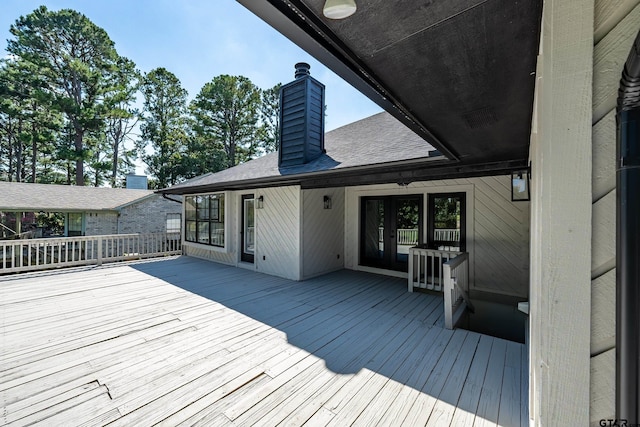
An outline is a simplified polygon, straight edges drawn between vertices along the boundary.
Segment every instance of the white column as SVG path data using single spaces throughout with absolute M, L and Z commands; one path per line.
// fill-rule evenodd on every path
M 535 426 L 564 425 L 589 425 L 590 347 L 591 177 L 591 139 L 594 0 L 545 0 L 544 5 L 540 52 L 537 71 L 536 98 L 531 141 L 532 178 L 531 226 L 530 317 L 530 416 Z

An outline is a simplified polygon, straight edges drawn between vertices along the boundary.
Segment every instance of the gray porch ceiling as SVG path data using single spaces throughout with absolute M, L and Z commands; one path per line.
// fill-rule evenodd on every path
M 329 20 L 322 15 L 323 0 L 237 0 L 242 4 L 330 68 L 396 117 L 466 171 L 473 173 L 476 165 L 486 175 L 493 165 L 505 172 L 499 162 L 508 162 L 511 166 L 527 164 L 541 13 L 541 0 L 468 0 L 420 1 L 357 0 L 358 10 L 353 16 L 343 20 Z

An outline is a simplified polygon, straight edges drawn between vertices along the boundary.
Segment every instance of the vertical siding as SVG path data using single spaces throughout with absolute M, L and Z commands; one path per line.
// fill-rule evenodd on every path
M 264 208 L 256 211 L 256 246 L 255 263 L 257 271 L 295 280 L 301 280 L 300 261 L 300 231 L 301 191 L 299 186 L 289 186 L 254 190 L 255 197 L 264 196 Z
M 616 232 L 615 221 L 615 150 L 616 140 L 615 109 L 620 76 L 640 25 L 640 6 L 638 1 L 600 0 L 595 2 L 594 33 L 593 129 L 592 136 L 593 177 L 592 182 L 593 206 L 592 212 L 591 313 L 591 347 L 590 410 L 590 422 L 594 427 L 602 419 L 615 418 L 615 236 Z
M 426 202 L 428 193 L 465 191 L 467 195 L 467 246 L 472 262 L 470 266 L 474 290 L 523 297 L 528 297 L 529 255 L 529 202 L 511 202 L 510 183 L 509 175 L 477 178 L 420 182 L 415 182 L 403 189 L 394 184 L 354 187 L 346 189 L 345 230 L 346 268 L 358 269 L 359 197 L 369 195 L 415 194 L 424 193 Z M 425 230 L 427 223 L 425 203 Z
M 344 189 L 338 188 L 330 189 L 315 189 L 302 191 L 303 204 L 302 219 L 303 229 L 302 236 L 303 242 L 302 247 L 303 279 L 305 279 L 344 268 Z M 332 200 L 332 209 L 324 209 L 324 195 L 330 196 Z

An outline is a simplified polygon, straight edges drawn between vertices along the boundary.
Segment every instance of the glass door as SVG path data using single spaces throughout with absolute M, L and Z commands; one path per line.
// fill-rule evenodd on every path
M 242 242 L 241 261 L 254 263 L 255 243 L 255 205 L 254 194 L 242 195 L 242 215 L 241 222 L 242 226 L 241 237 Z
M 361 230 L 360 253 L 360 264 L 380 268 L 407 271 L 409 248 L 420 243 L 422 234 L 422 195 L 367 197 L 361 198 Z
M 440 194 L 429 194 L 428 235 L 428 244 L 430 248 L 434 249 L 450 251 L 460 251 L 464 252 L 466 249 L 465 220 L 466 222 L 465 193 L 440 193 Z

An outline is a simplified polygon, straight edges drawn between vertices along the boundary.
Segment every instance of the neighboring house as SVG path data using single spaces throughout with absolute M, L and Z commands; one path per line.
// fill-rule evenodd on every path
M 19 234 L 30 231 L 32 235 L 47 237 L 47 230 L 39 230 L 36 221 L 37 214 L 56 214 L 64 217 L 64 229 L 59 231 L 63 236 L 124 234 L 133 233 L 179 232 L 180 216 L 182 208 L 181 203 L 166 199 L 150 190 L 125 189 L 8 182 L 0 182 L 0 214 L 3 219 L 3 230 L 0 234 L 10 238 L 10 229 Z

